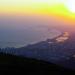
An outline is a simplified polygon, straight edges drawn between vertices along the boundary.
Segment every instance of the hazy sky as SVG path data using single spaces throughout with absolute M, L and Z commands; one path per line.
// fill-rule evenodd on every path
M 25 14 L 29 14 L 27 13 L 32 14 L 37 13 L 48 14 L 48 16 L 51 11 L 52 13 L 57 11 L 55 10 L 57 9 L 59 13 L 61 11 L 59 11 L 61 7 L 62 9 L 66 14 L 67 11 L 64 10 L 67 9 L 69 14 L 69 12 L 74 12 L 75 10 L 74 8 L 75 6 L 74 4 L 75 2 L 74 0 L 0 0 L 0 12 L 5 13 L 10 13 L 8 14 L 14 13 Z M 58 7 L 55 9 L 55 8 L 57 5 Z M 63 9 L 64 8 L 65 6 L 65 9 Z M 62 7 L 63 5 L 63 8 Z
M 58 18 L 59 19 L 67 21 L 72 23 L 73 21 L 74 23 L 75 17 L 75 3 L 74 5 L 75 1 L 75 0 L 0 0 L 0 15 L 3 15 L 1 14 L 6 15 L 18 15 L 16 16 L 21 15 L 37 15 L 50 16 L 54 16 Z
M 75 7 L 74 5 L 75 1 L 73 0 L 69 1 L 71 0 L 0 0 L 0 41 L 9 42 L 7 41 L 14 42 L 19 42 L 25 44 L 23 43 L 29 44 L 27 43 L 39 41 L 49 38 L 50 38 L 54 36 L 58 35 L 63 31 L 74 31 L 75 29 L 75 11 L 74 7 Z

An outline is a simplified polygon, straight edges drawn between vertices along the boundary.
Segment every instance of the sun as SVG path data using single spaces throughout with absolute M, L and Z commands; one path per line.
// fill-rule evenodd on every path
M 70 12 L 75 13 L 75 0 L 66 0 L 65 3 L 65 5 Z

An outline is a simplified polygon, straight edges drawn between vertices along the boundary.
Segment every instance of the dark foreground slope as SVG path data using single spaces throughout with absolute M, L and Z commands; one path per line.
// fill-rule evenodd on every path
M 69 57 L 69 59 L 57 62 L 57 64 L 58 64 L 69 69 L 71 69 L 75 70 L 75 57 L 71 56 L 73 57 Z
M 12 73 L 17 72 L 18 74 L 21 73 L 26 73 L 24 74 L 29 73 L 37 73 L 35 74 L 42 73 L 58 73 L 56 72 L 60 73 L 58 72 L 64 73 L 64 71 L 68 72 L 66 71 L 72 71 L 67 69 L 66 69 L 57 65 L 50 63 L 44 61 L 38 60 L 27 58 L 22 57 L 18 56 L 9 55 L 9 54 L 0 53 L 0 74 L 2 70 L 4 73 L 7 72 L 11 72 Z

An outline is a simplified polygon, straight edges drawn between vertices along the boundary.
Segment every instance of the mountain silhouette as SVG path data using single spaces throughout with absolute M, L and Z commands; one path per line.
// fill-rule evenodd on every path
M 56 37 L 52 39 L 48 39 L 44 41 L 39 42 L 34 44 L 30 44 L 26 46 L 18 48 L 8 48 L 10 47 L 0 49 L 0 52 L 5 52 L 3 53 L 10 54 L 20 56 L 26 57 L 29 58 L 33 58 L 39 60 L 43 60 L 49 62 L 56 63 L 54 64 L 58 63 L 57 64 L 61 61 L 65 62 L 63 61 L 66 60 L 66 62 L 68 58 L 69 59 L 74 53 L 75 55 L 75 42 L 73 40 L 75 39 L 73 38 L 74 39 L 70 38 L 70 36 L 68 32 L 65 32 L 63 33 L 59 36 Z
M 68 58 L 61 61 L 59 61 L 56 63 L 68 69 L 70 69 L 75 70 L 75 55 L 72 55 L 72 56 Z
M 5 74 L 10 74 L 8 73 L 16 74 L 14 73 L 21 74 L 19 73 L 23 74 L 21 73 L 26 74 L 30 74 L 28 73 L 33 74 L 62 74 L 60 73 L 64 74 L 64 72 L 68 73 L 68 71 L 71 72 L 75 72 L 73 70 L 65 68 L 55 64 L 48 62 L 34 59 L 30 58 L 28 58 L 20 56 L 13 55 L 4 53 L 0 53 L 0 73 Z

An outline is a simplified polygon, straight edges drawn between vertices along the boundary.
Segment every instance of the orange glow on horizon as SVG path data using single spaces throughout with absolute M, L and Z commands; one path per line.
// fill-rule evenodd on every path
M 50 17 L 51 16 L 58 20 L 68 24 L 74 25 L 75 23 L 75 13 L 70 10 L 72 9 L 68 9 L 71 7 L 72 8 L 70 5 L 70 1 L 69 3 L 68 0 L 1 0 L 0 3 L 0 15 L 17 15 L 15 16 L 24 15 L 28 16 L 27 15 L 29 16 L 30 15 L 35 15 L 46 16 Z M 72 4 L 74 1 L 75 0 L 72 0 Z

